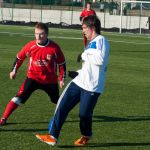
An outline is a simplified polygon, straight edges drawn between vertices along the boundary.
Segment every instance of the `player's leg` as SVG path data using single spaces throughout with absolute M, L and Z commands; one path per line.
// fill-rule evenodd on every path
M 41 85 L 41 89 L 45 91 L 48 95 L 53 103 L 56 104 L 57 104 L 59 97 L 59 89 L 58 84 L 43 84 L 45 85 Z
M 70 111 L 79 101 L 81 88 L 77 86 L 77 85 L 72 82 L 67 86 L 66 87 L 61 95 L 57 104 L 54 116 L 52 121 L 51 124 L 49 131 L 49 135 L 42 135 L 36 134 L 36 137 L 42 141 L 46 143 L 51 145 L 55 145 L 57 142 L 58 136 L 59 138 L 60 131 L 64 122 L 65 121 L 67 116 Z M 55 142 L 54 140 L 55 138 Z
M 48 84 L 44 85 L 41 85 L 41 89 L 45 91 L 48 95 L 52 103 L 57 104 L 59 97 L 59 89 L 58 84 Z M 51 120 L 49 122 L 48 127 L 48 131 L 51 126 L 53 119 L 52 117 Z
M 56 138 L 58 138 L 61 128 L 63 124 L 66 119 L 68 114 L 79 101 L 80 95 L 81 88 L 76 85 L 75 83 L 71 82 L 65 89 L 61 95 L 57 104 L 55 112 L 53 119 L 53 120 L 50 130 L 49 128 L 49 133 L 55 137 Z
M 28 98 L 29 98 L 33 91 L 37 89 L 37 85 L 34 85 L 37 83 L 31 79 L 27 78 L 26 78 L 24 82 L 22 84 L 19 90 L 19 91 L 16 96 L 11 99 L 7 105 L 0 121 L 0 125 L 2 125 L 6 124 L 6 121 L 8 118 L 17 107 L 22 104 L 25 103 Z
M 80 110 L 79 114 L 80 120 L 80 130 L 82 135 L 81 138 L 76 141 L 75 142 L 74 144 L 78 146 L 81 146 L 87 144 L 89 139 L 92 137 L 92 117 L 94 108 L 97 102 L 98 98 L 100 94 L 98 93 L 91 92 L 83 90 L 81 94 L 80 101 Z

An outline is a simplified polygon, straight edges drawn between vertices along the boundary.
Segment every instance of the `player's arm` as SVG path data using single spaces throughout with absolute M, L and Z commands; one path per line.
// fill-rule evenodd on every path
M 11 80 L 14 79 L 15 79 L 17 72 L 19 68 L 23 62 L 23 60 L 19 59 L 16 57 L 15 61 L 14 61 L 12 69 L 9 75 Z
M 59 83 L 61 89 L 64 85 L 64 80 L 66 76 L 66 66 L 65 59 L 64 55 L 59 46 L 56 48 L 56 61 L 58 66 L 59 72 Z
M 85 11 L 83 10 L 80 15 L 79 20 L 82 22 L 85 16 Z
M 59 70 L 59 79 L 60 83 L 58 84 L 60 84 L 60 88 L 62 88 L 64 86 L 64 82 L 66 75 L 66 63 L 64 61 L 62 64 L 58 64 Z
M 68 76 L 73 79 L 79 74 L 77 71 L 68 71 Z
M 24 60 L 27 56 L 28 52 L 27 52 L 29 48 L 29 44 L 26 44 L 19 53 L 18 53 L 16 58 L 13 64 L 13 66 L 11 71 L 9 75 L 10 79 L 15 79 L 17 72 L 19 68 L 22 64 Z
M 86 17 L 84 16 L 80 16 L 79 19 L 82 24 L 84 18 Z
M 80 22 L 81 22 L 83 17 L 81 15 L 79 18 Z

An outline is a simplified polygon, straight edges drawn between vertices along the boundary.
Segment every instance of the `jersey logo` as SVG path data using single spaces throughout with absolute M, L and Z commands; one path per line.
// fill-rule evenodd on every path
M 48 61 L 44 60 L 36 60 L 35 62 L 34 60 L 34 65 L 37 66 L 47 66 L 48 65 Z
M 47 60 L 51 60 L 52 59 L 52 55 L 48 54 L 47 55 Z
M 29 52 L 27 52 L 26 55 L 26 57 L 29 57 Z
M 96 49 L 97 48 L 96 45 L 96 41 L 89 43 L 86 49 L 93 48 L 91 49 Z

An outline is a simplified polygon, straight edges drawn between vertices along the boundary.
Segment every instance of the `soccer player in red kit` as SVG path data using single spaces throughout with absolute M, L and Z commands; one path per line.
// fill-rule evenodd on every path
M 48 39 L 48 27 L 43 23 L 37 23 L 35 27 L 35 40 L 31 41 L 25 45 L 17 55 L 16 59 L 13 66 L 12 70 L 9 75 L 11 80 L 15 78 L 18 70 L 21 65 L 25 59 L 26 58 L 28 58 L 28 65 L 27 76 L 16 95 L 16 96 L 11 99 L 7 105 L 1 119 L 0 120 L 0 125 L 5 125 L 8 118 L 15 109 L 20 105 L 25 103 L 32 93 L 33 92 L 38 89 L 44 90 L 48 95 L 53 103 L 57 103 L 59 96 L 59 87 L 62 88 L 64 84 L 64 79 L 66 74 L 66 70 L 65 59 L 63 53 L 58 45 L 54 42 Z M 57 68 L 59 68 L 59 77 L 57 76 Z M 59 85 L 58 87 L 58 79 L 59 78 Z
M 96 12 L 92 9 L 91 8 L 91 2 L 88 2 L 86 5 L 85 9 L 81 12 L 80 16 L 80 20 L 82 23 L 83 18 L 87 17 L 91 15 L 92 15 L 96 16 Z M 87 39 L 85 35 L 84 36 L 84 40 L 83 38 L 84 42 L 83 40 L 84 44 L 84 47 L 86 47 L 87 43 Z

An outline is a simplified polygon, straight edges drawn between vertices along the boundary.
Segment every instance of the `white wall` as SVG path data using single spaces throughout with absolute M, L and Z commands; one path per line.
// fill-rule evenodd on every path
M 56 23 L 57 24 L 61 22 L 64 22 L 68 24 L 80 24 L 79 18 L 80 12 L 78 11 L 73 11 L 53 10 L 41 10 L 43 11 L 36 9 L 21 9 L 13 8 L 15 9 L 9 8 L 0 8 L 0 21 L 5 20 L 21 21 L 30 22 L 30 21 L 37 22 L 35 21 L 49 22 Z M 105 13 L 97 12 L 97 16 L 100 18 L 102 27 L 109 28 L 120 28 L 120 16 L 116 15 L 109 15 L 109 13 Z M 135 28 L 139 28 L 140 17 L 130 16 L 123 16 L 122 19 L 122 27 L 125 28 L 130 29 Z M 147 17 L 141 17 L 141 28 L 146 28 Z

